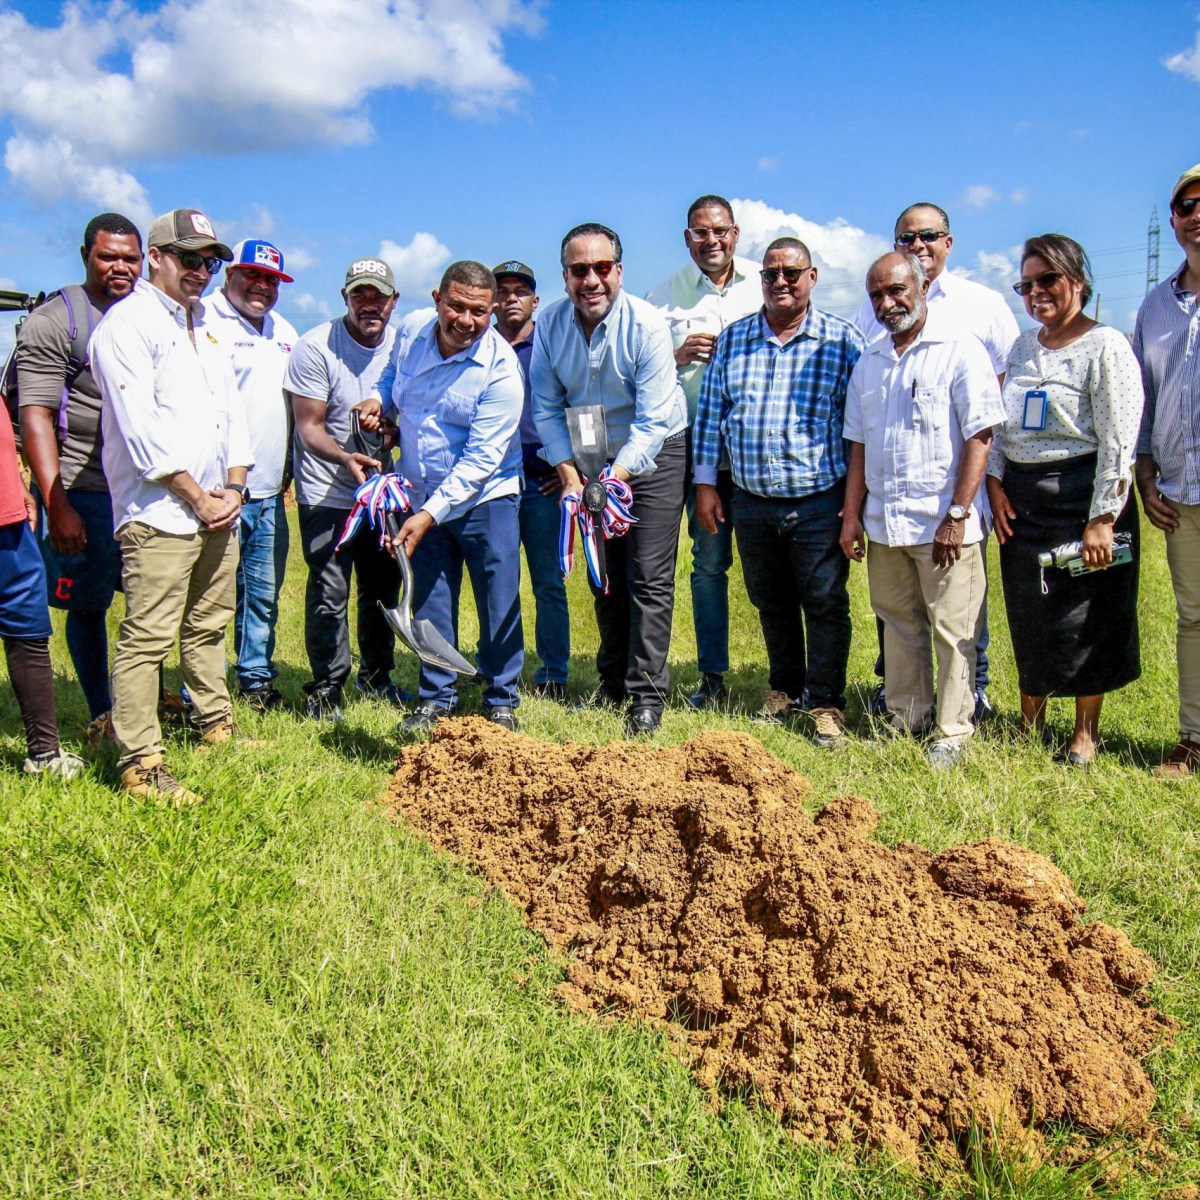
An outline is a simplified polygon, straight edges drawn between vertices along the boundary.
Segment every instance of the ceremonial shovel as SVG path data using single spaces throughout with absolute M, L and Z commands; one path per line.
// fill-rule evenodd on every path
M 415 619 L 412 612 L 413 573 L 409 558 L 403 547 L 394 546 L 401 525 L 394 511 L 388 510 L 383 513 L 384 526 L 394 545 L 393 555 L 399 567 L 401 578 L 401 592 L 397 608 L 388 608 L 381 601 L 377 603 L 389 625 L 397 636 L 425 663 L 470 677 L 477 675 L 475 667 L 426 619 Z M 358 451 L 378 460 L 382 452 L 383 433 L 371 433 L 361 428 L 357 411 L 352 411 L 351 418 L 353 439 Z
M 589 584 L 596 595 L 603 595 L 607 589 L 607 577 L 601 515 L 607 503 L 607 493 L 599 477 L 608 460 L 608 443 L 604 408 L 600 405 L 566 407 L 565 413 L 574 461 L 578 470 L 586 481 L 582 495 L 583 506 L 592 516 L 595 526 L 595 557 L 600 586 L 589 578 Z

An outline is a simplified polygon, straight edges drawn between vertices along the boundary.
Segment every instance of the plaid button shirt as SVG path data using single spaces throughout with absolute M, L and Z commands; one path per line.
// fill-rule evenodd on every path
M 714 484 L 723 450 L 728 453 L 735 483 L 746 491 L 765 497 L 797 498 L 827 490 L 847 473 L 847 457 L 842 435 L 847 381 L 865 346 L 860 332 L 850 322 L 810 306 L 804 325 L 787 344 L 781 344 L 768 325 L 762 311 L 734 323 L 721 334 L 704 377 L 693 434 L 694 482 Z

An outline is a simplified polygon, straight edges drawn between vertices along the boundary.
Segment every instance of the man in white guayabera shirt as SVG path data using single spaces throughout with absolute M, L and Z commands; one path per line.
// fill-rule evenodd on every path
M 214 332 L 201 297 L 213 277 L 233 255 L 201 211 L 180 208 L 154 220 L 147 241 L 148 282 L 139 279 L 131 296 L 109 309 L 89 343 L 92 367 L 102 395 L 103 462 L 112 497 L 115 532 L 121 547 L 126 614 L 121 624 L 112 672 L 113 720 L 122 786 L 137 795 L 183 806 L 201 799 L 177 782 L 165 765 L 158 715 L 159 669 L 178 635 L 182 670 L 204 744 L 223 743 L 235 735 L 223 656 L 226 630 L 234 611 L 238 521 L 252 455 L 242 402 L 234 380 L 229 349 Z

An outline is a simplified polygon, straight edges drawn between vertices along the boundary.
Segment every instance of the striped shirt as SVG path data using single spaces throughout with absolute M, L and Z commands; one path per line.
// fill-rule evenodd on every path
M 1137 453 L 1152 455 L 1159 469 L 1158 489 L 1170 500 L 1187 505 L 1200 505 L 1200 307 L 1195 294 L 1182 290 L 1180 279 L 1187 266 L 1186 262 L 1168 279 L 1147 295 L 1138 312 L 1132 344 L 1142 370 L 1145 400 Z
M 735 483 L 746 491 L 765 497 L 797 498 L 827 490 L 846 474 L 847 462 L 843 434 L 845 399 L 850 375 L 864 348 L 863 337 L 850 322 L 811 307 L 800 330 L 784 345 L 771 330 L 762 311 L 735 322 L 721 334 L 703 380 L 693 437 L 695 483 L 715 485 L 723 451 L 729 456 Z

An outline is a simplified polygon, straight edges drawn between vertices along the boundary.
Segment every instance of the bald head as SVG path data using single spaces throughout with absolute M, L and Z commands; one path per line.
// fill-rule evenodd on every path
M 924 269 L 916 257 L 910 254 L 892 251 L 883 255 L 874 262 L 868 271 L 866 283 L 868 295 L 877 320 L 892 334 L 894 339 L 916 334 L 923 325 L 926 317 L 926 295 L 929 285 Z

